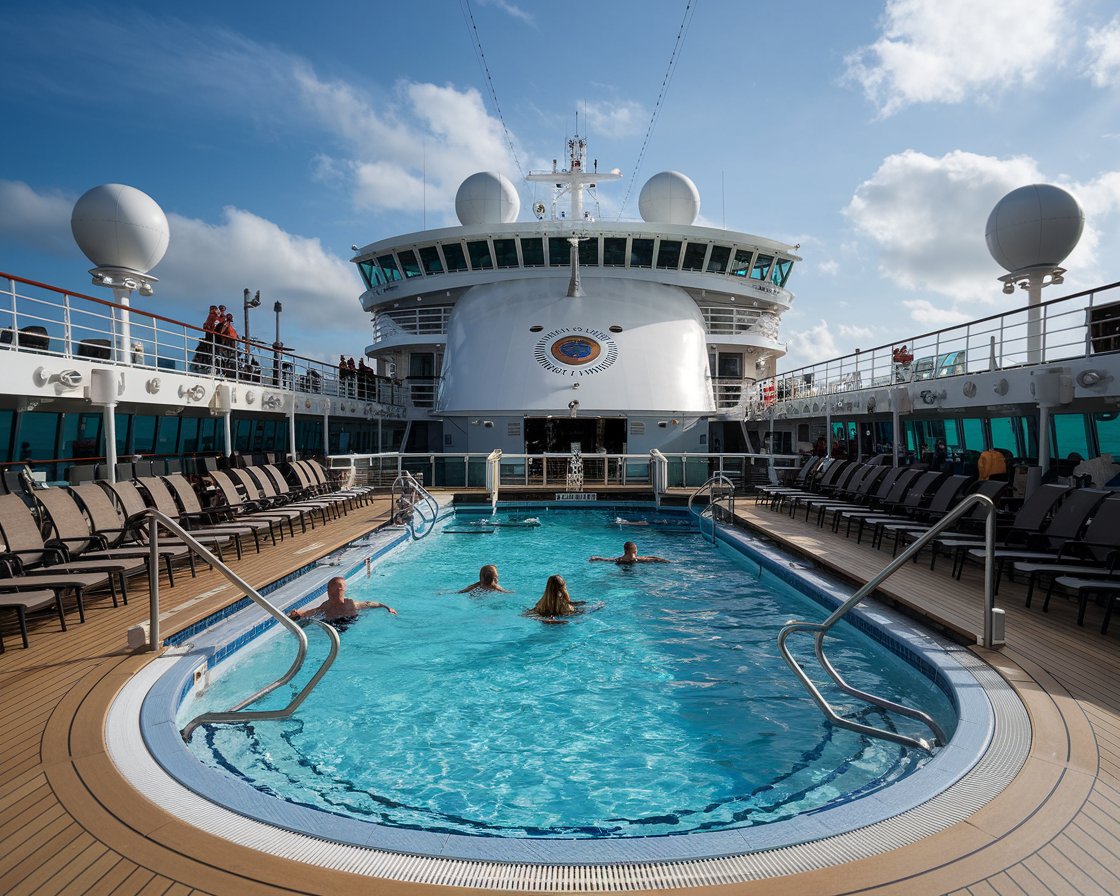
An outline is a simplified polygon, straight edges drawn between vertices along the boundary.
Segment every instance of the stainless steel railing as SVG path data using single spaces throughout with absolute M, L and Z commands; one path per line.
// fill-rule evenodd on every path
M 328 655 L 314 675 L 295 697 L 284 708 L 269 710 L 245 710 L 248 706 L 291 681 L 302 667 L 307 651 L 307 638 L 303 630 L 220 560 L 173 519 L 153 508 L 148 508 L 139 518 L 147 521 L 149 544 L 149 650 L 156 651 L 160 645 L 159 612 L 159 534 L 161 527 L 176 535 L 195 553 L 202 558 L 295 636 L 298 644 L 297 654 L 291 666 L 285 674 L 225 712 L 208 712 L 195 717 L 181 731 L 186 741 L 199 725 L 209 722 L 242 722 L 289 718 L 312 691 L 333 663 L 339 648 L 339 637 L 333 627 L 318 620 L 312 620 L 326 631 L 331 644 Z
M 995 533 L 994 503 L 986 496 L 977 494 L 968 496 L 951 512 L 917 539 L 879 573 L 843 603 L 823 622 L 790 621 L 779 631 L 778 644 L 782 656 L 804 685 L 817 705 L 832 723 L 850 730 L 931 752 L 936 746 L 946 743 L 944 731 L 930 715 L 922 711 L 855 688 L 842 677 L 825 655 L 824 639 L 830 629 L 869 594 L 904 565 L 926 545 L 978 504 L 985 507 L 985 559 L 984 592 L 985 608 L 983 646 L 990 648 L 994 647 L 993 622 L 995 612 L 993 590 L 993 557 Z M 815 654 L 823 669 L 843 692 L 877 707 L 923 722 L 933 735 L 933 742 L 853 721 L 838 714 L 792 655 L 787 644 L 790 635 L 802 631 L 813 632 Z
M 710 535 L 712 543 L 716 544 L 717 534 L 718 511 L 722 508 L 728 515 L 728 519 L 734 520 L 735 485 L 729 478 L 720 472 L 712 476 L 689 496 L 688 505 L 689 512 L 696 517 L 701 534 L 704 535 L 704 519 L 710 519 L 711 523 Z M 699 497 L 707 492 L 709 499 L 708 504 L 701 510 L 694 509 L 694 504 Z
M 394 482 L 391 493 L 392 507 L 397 508 L 396 513 L 402 517 L 398 520 L 408 528 L 413 539 L 420 539 L 431 532 L 439 513 L 439 505 L 435 498 L 407 471 L 403 471 Z M 416 519 L 419 515 L 419 527 Z

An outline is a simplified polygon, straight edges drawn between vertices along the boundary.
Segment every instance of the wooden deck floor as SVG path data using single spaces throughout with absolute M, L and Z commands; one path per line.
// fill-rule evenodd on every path
M 23 650 L 5 613 L 5 651 L 0 660 L 0 894 L 108 894 L 430 892 L 438 888 L 371 881 L 260 855 L 186 826 L 124 785 L 106 755 L 102 733 L 105 711 L 116 692 L 151 656 L 127 650 L 124 633 L 147 615 L 146 594 L 137 583 L 129 607 L 113 608 L 107 597 L 89 602 L 88 621 L 63 633 L 49 614 L 33 624 L 31 650 Z M 1099 611 L 1078 629 L 1071 605 L 1059 600 L 1048 615 L 1022 606 L 1022 588 L 1008 585 L 998 601 L 1008 611 L 1006 650 L 983 655 L 1015 686 L 1028 707 L 1034 731 L 1030 755 L 1023 772 L 1005 793 L 966 821 L 905 849 L 817 872 L 718 888 L 730 893 L 791 894 L 873 893 L 928 894 L 1120 894 L 1120 621 L 1108 637 L 1098 634 Z M 962 583 L 953 582 L 946 569 L 931 573 L 923 566 L 908 567 L 890 581 L 885 593 L 956 630 L 975 631 L 980 621 L 978 575 L 970 572 Z M 740 504 L 742 520 L 858 580 L 868 578 L 882 568 L 888 556 L 782 515 Z M 388 510 L 384 502 L 241 561 L 236 571 L 254 585 L 268 582 L 372 528 Z M 237 598 L 215 573 L 205 572 L 161 592 L 168 615 L 165 634 Z

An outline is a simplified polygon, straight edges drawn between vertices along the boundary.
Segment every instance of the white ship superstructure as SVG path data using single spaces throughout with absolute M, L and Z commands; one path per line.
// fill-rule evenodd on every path
M 797 247 L 743 233 L 695 225 L 700 200 L 693 182 L 678 172 L 661 172 L 644 184 L 639 203 L 643 221 L 599 222 L 586 207 L 598 183 L 621 177 L 588 162 L 584 139 L 570 140 L 568 165 L 527 176 L 555 191 L 551 205 L 535 202 L 532 221 L 517 221 L 520 204 L 515 187 L 500 174 L 478 173 L 465 181 L 455 200 L 461 226 L 401 235 L 365 246 L 354 258 L 368 287 L 361 304 L 373 313 L 374 340 L 367 350 L 379 373 L 394 375 L 408 386 L 409 449 L 433 451 L 582 452 L 643 453 L 650 450 L 705 451 L 726 425 L 740 434 L 745 404 L 758 382 L 772 377 L 784 347 L 778 339 L 778 318 L 794 301 L 788 285 Z

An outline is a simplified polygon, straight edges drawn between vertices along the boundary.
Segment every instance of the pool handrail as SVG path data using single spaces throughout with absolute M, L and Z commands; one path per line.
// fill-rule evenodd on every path
M 974 494 L 968 496 L 949 513 L 912 543 L 880 572 L 839 606 L 827 619 L 819 623 L 791 620 L 779 632 L 778 645 L 784 659 L 799 678 L 816 704 L 832 723 L 863 734 L 931 752 L 937 746 L 947 743 L 944 731 L 932 716 L 922 711 L 860 690 L 847 683 L 825 655 L 823 641 L 827 631 L 883 582 L 901 568 L 929 542 L 978 504 L 983 507 L 985 515 L 984 629 L 983 646 L 990 649 L 996 646 L 993 631 L 993 618 L 995 614 L 993 584 L 993 561 L 995 534 L 995 505 L 986 495 Z M 933 742 L 853 721 L 837 714 L 791 653 L 786 642 L 789 636 L 798 631 L 814 631 L 814 651 L 821 666 L 843 692 L 878 707 L 921 721 L 935 737 Z
M 486 458 L 486 486 L 491 499 L 492 514 L 496 514 L 496 508 L 499 496 L 501 459 L 503 453 L 500 448 L 495 448 Z
M 159 607 L 159 527 L 167 529 L 184 542 L 188 548 L 202 558 L 295 636 L 298 644 L 296 657 L 286 673 L 228 711 L 204 713 L 191 720 L 180 733 L 187 741 L 198 726 L 209 721 L 238 722 L 287 718 L 295 711 L 327 672 L 339 652 L 339 638 L 333 627 L 318 620 L 311 620 L 326 630 L 331 643 L 327 658 L 302 690 L 282 709 L 245 712 L 244 708 L 292 680 L 302 667 L 307 651 L 307 638 L 302 628 L 229 568 L 176 521 L 155 508 L 149 508 L 129 518 L 129 526 L 147 525 L 149 552 L 149 625 L 148 649 L 154 651 L 160 648 Z
M 400 512 L 406 514 L 403 521 L 415 541 L 424 537 L 432 531 L 439 514 L 439 505 L 435 498 L 421 485 L 409 471 L 405 470 L 398 475 L 393 484 L 391 492 L 391 508 L 400 508 Z M 422 525 L 417 529 L 415 517 L 418 513 Z M 403 499 L 404 505 L 400 504 Z
M 650 450 L 650 478 L 655 500 L 655 507 L 660 511 L 662 495 L 668 488 L 668 460 L 659 449 L 655 448 Z
M 689 496 L 687 507 L 690 514 L 696 516 L 701 535 L 704 534 L 703 522 L 705 518 L 711 518 L 711 540 L 715 545 L 717 525 L 716 508 L 720 501 L 727 501 L 726 509 L 730 519 L 734 520 L 734 510 L 735 486 L 731 479 L 719 471 L 713 475 Z M 709 497 L 709 502 L 703 510 L 697 511 L 693 508 L 694 502 L 707 490 Z

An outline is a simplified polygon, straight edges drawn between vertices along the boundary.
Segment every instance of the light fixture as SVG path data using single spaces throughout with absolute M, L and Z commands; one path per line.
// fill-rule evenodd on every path
M 54 373 L 49 372 L 45 367 L 38 367 L 33 374 L 33 379 L 36 385 L 41 387 L 52 383 L 56 384 L 58 391 L 78 388 L 84 384 L 84 377 L 81 372 L 73 369 L 67 369 Z
M 1084 388 L 1090 388 L 1110 382 L 1114 378 L 1105 371 L 1094 369 L 1087 369 L 1078 374 L 1076 378 L 1077 384 Z
M 962 388 L 962 392 L 965 397 L 972 398 L 977 394 L 977 386 L 975 382 L 971 380 L 964 382 Z
M 157 394 L 161 387 L 161 382 L 159 377 L 153 377 L 147 381 L 146 388 L 149 394 Z
M 493 428 L 494 424 L 492 420 L 485 420 L 482 424 L 484 428 Z
M 1009 384 L 1007 380 L 1001 378 L 994 387 L 995 394 L 1002 396 L 1006 395 L 1009 389 Z

